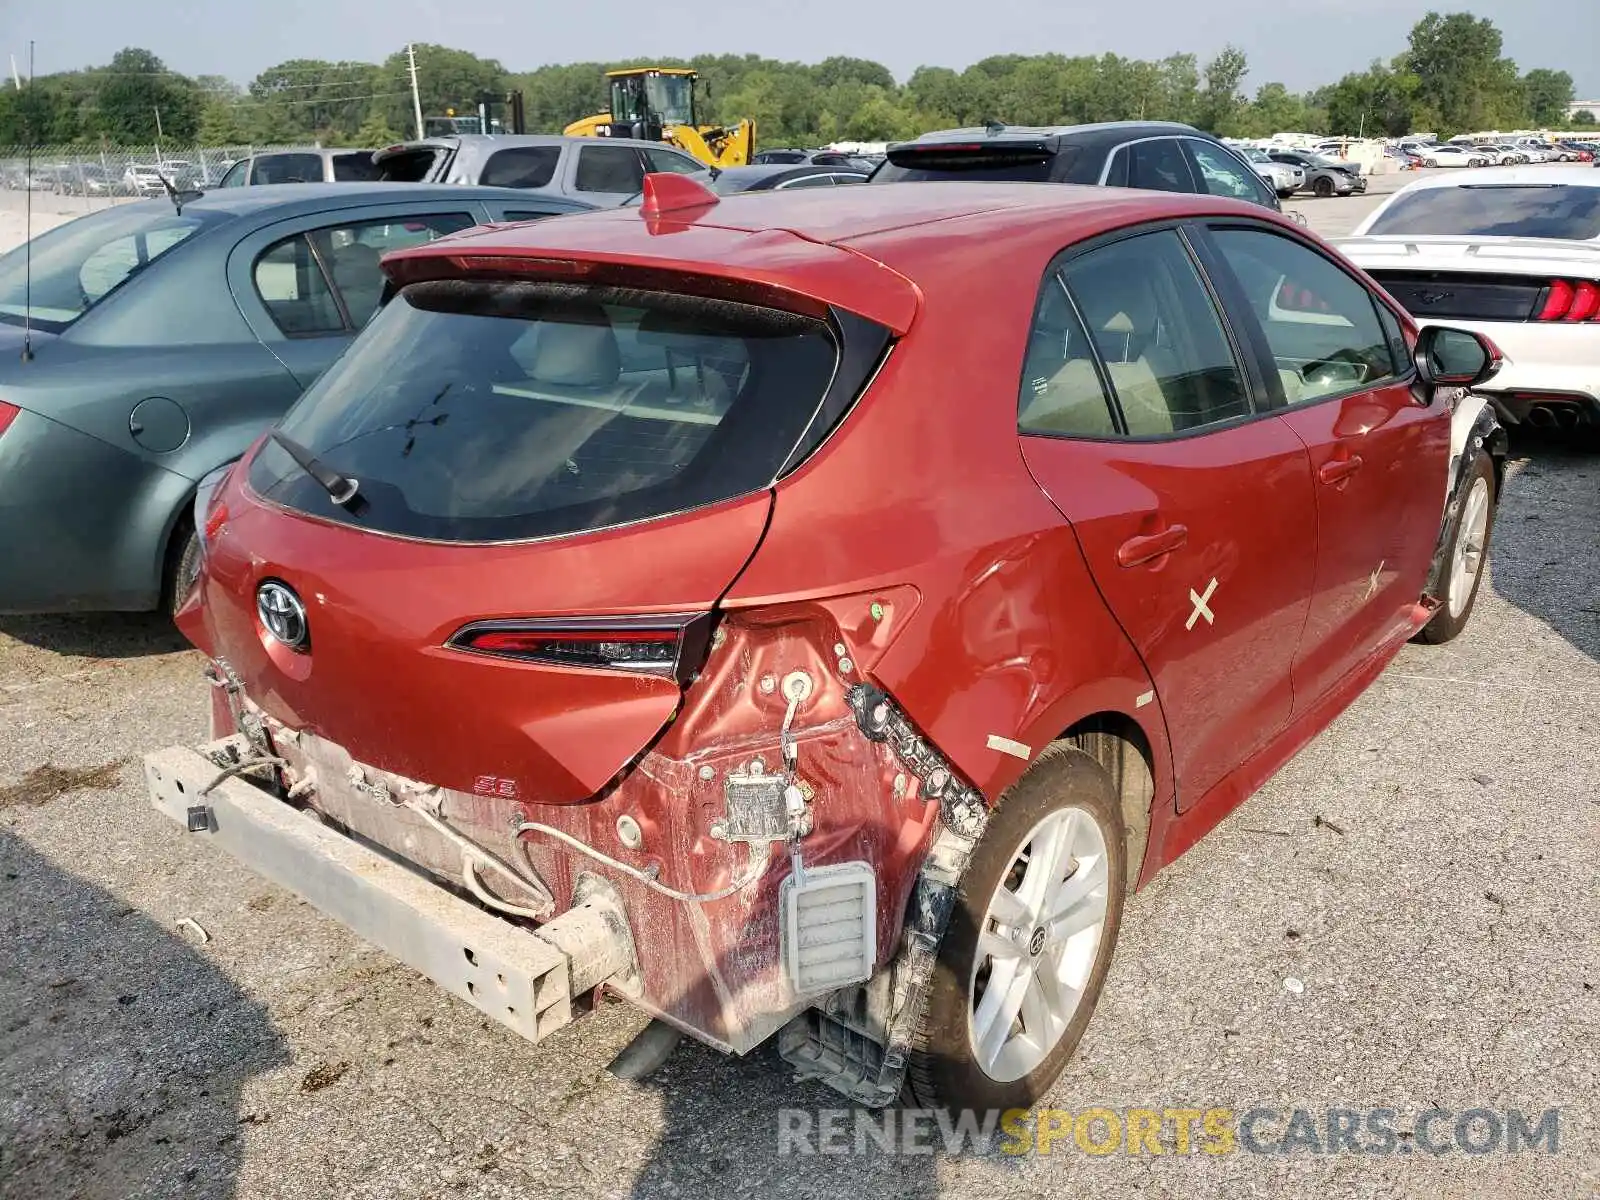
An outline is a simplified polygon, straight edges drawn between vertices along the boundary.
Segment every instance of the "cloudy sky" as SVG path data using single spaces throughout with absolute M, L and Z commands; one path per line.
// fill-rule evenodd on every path
M 497 58 L 509 69 L 523 70 L 547 63 L 710 52 L 752 53 L 806 62 L 842 53 L 882 61 L 903 81 L 919 64 L 962 66 L 996 53 L 1118 54 L 1146 59 L 1190 51 L 1204 59 L 1231 40 L 1249 55 L 1251 87 L 1275 79 L 1301 91 L 1402 50 L 1409 27 L 1433 5 L 1419 0 L 1148 0 L 1134 3 L 1040 3 L 1028 0 L 706 0 L 690 5 L 556 3 L 552 0 L 477 4 L 462 0 L 0 0 L 0 54 L 13 54 L 25 65 L 28 40 L 35 40 L 37 73 L 102 63 L 124 45 L 146 47 L 186 74 L 222 74 L 244 83 L 269 65 L 297 57 L 378 61 L 408 41 L 438 42 Z M 1525 70 L 1536 65 L 1569 71 L 1581 98 L 1600 96 L 1600 4 L 1592 0 L 1477 0 L 1469 10 L 1494 21 L 1505 35 L 1506 51 Z

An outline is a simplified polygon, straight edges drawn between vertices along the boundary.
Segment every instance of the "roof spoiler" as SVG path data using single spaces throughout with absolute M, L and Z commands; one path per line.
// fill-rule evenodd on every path
M 658 172 L 644 175 L 640 213 L 647 220 L 669 214 L 697 212 L 719 203 L 718 195 L 699 181 L 681 173 L 669 172 Z

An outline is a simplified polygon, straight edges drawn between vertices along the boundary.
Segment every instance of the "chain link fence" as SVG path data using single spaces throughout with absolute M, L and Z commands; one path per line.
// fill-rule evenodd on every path
M 218 147 L 155 145 L 100 148 L 47 146 L 0 146 L 0 192 L 9 193 L 15 201 L 23 191 L 80 202 L 85 210 L 124 200 L 164 194 L 163 176 L 177 188 L 214 188 L 231 163 L 255 153 L 290 147 L 239 145 Z

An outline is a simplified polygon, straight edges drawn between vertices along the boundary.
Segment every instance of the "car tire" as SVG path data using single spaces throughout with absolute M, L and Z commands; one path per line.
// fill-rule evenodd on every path
M 1319 198 L 1327 199 L 1333 196 L 1335 192 L 1335 185 L 1333 180 L 1325 176 L 1315 180 L 1312 185 L 1313 194 Z
M 1489 454 L 1479 452 L 1472 466 L 1468 484 L 1452 531 L 1446 559 L 1448 573 L 1442 603 L 1433 616 L 1414 639 L 1428 644 L 1443 644 L 1456 638 L 1465 628 L 1471 616 L 1487 563 L 1497 504 L 1497 479 Z
M 162 604 L 162 610 L 169 616 L 175 616 L 186 600 L 199 571 L 201 550 L 199 538 L 192 521 L 186 516 L 173 532 L 167 558 L 167 568 L 164 574 Z
M 969 864 L 929 987 L 928 1001 L 908 1063 L 907 1082 L 917 1104 L 934 1109 L 1005 1109 L 1027 1107 L 1044 1095 L 1062 1072 L 1086 1030 L 1109 969 L 1123 911 L 1127 877 L 1124 826 L 1111 778 L 1095 759 L 1075 746 L 1058 742 L 1048 748 L 998 802 Z M 1043 838 L 1058 852 L 1052 861 L 1072 866 L 1069 874 L 1028 875 Z M 972 1018 L 994 1011 L 992 1030 L 1005 1020 L 1005 1031 L 979 1051 Z M 985 1003 L 1000 974 L 1008 984 L 987 1009 Z M 998 915 L 1018 906 L 1018 922 L 1008 928 Z M 1025 1028 L 1029 1015 L 1043 1028 L 1037 1040 Z M 1047 912 L 1061 912 L 1051 933 Z
M 1293 197 L 1297 189 L 1291 188 L 1279 189 L 1275 192 L 1280 199 L 1289 199 Z

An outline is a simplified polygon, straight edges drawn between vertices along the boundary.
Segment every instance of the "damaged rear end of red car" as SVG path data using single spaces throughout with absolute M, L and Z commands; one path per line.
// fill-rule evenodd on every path
M 652 257 L 593 233 L 594 253 L 513 254 L 460 239 L 386 261 L 395 293 L 357 344 L 202 500 L 203 572 L 179 625 L 212 658 L 213 742 L 150 756 L 146 767 L 157 806 L 337 917 L 491 1016 L 537 1041 L 610 989 L 710 1045 L 742 1054 L 785 1027 L 784 1049 L 796 1063 L 840 1067 L 854 1033 L 804 1016 L 817 1001 L 870 981 L 908 940 L 936 943 L 962 850 L 928 856 L 940 829 L 980 829 L 985 803 L 872 681 L 874 666 L 918 610 L 918 589 L 906 584 L 727 603 L 772 521 L 776 485 L 823 445 L 877 374 L 918 305 L 909 281 L 853 252 L 787 234 L 666 225 L 647 214 Z M 882 1103 L 900 1088 L 893 1039 L 882 1029 L 877 1051 L 846 1072 L 861 1099 Z

